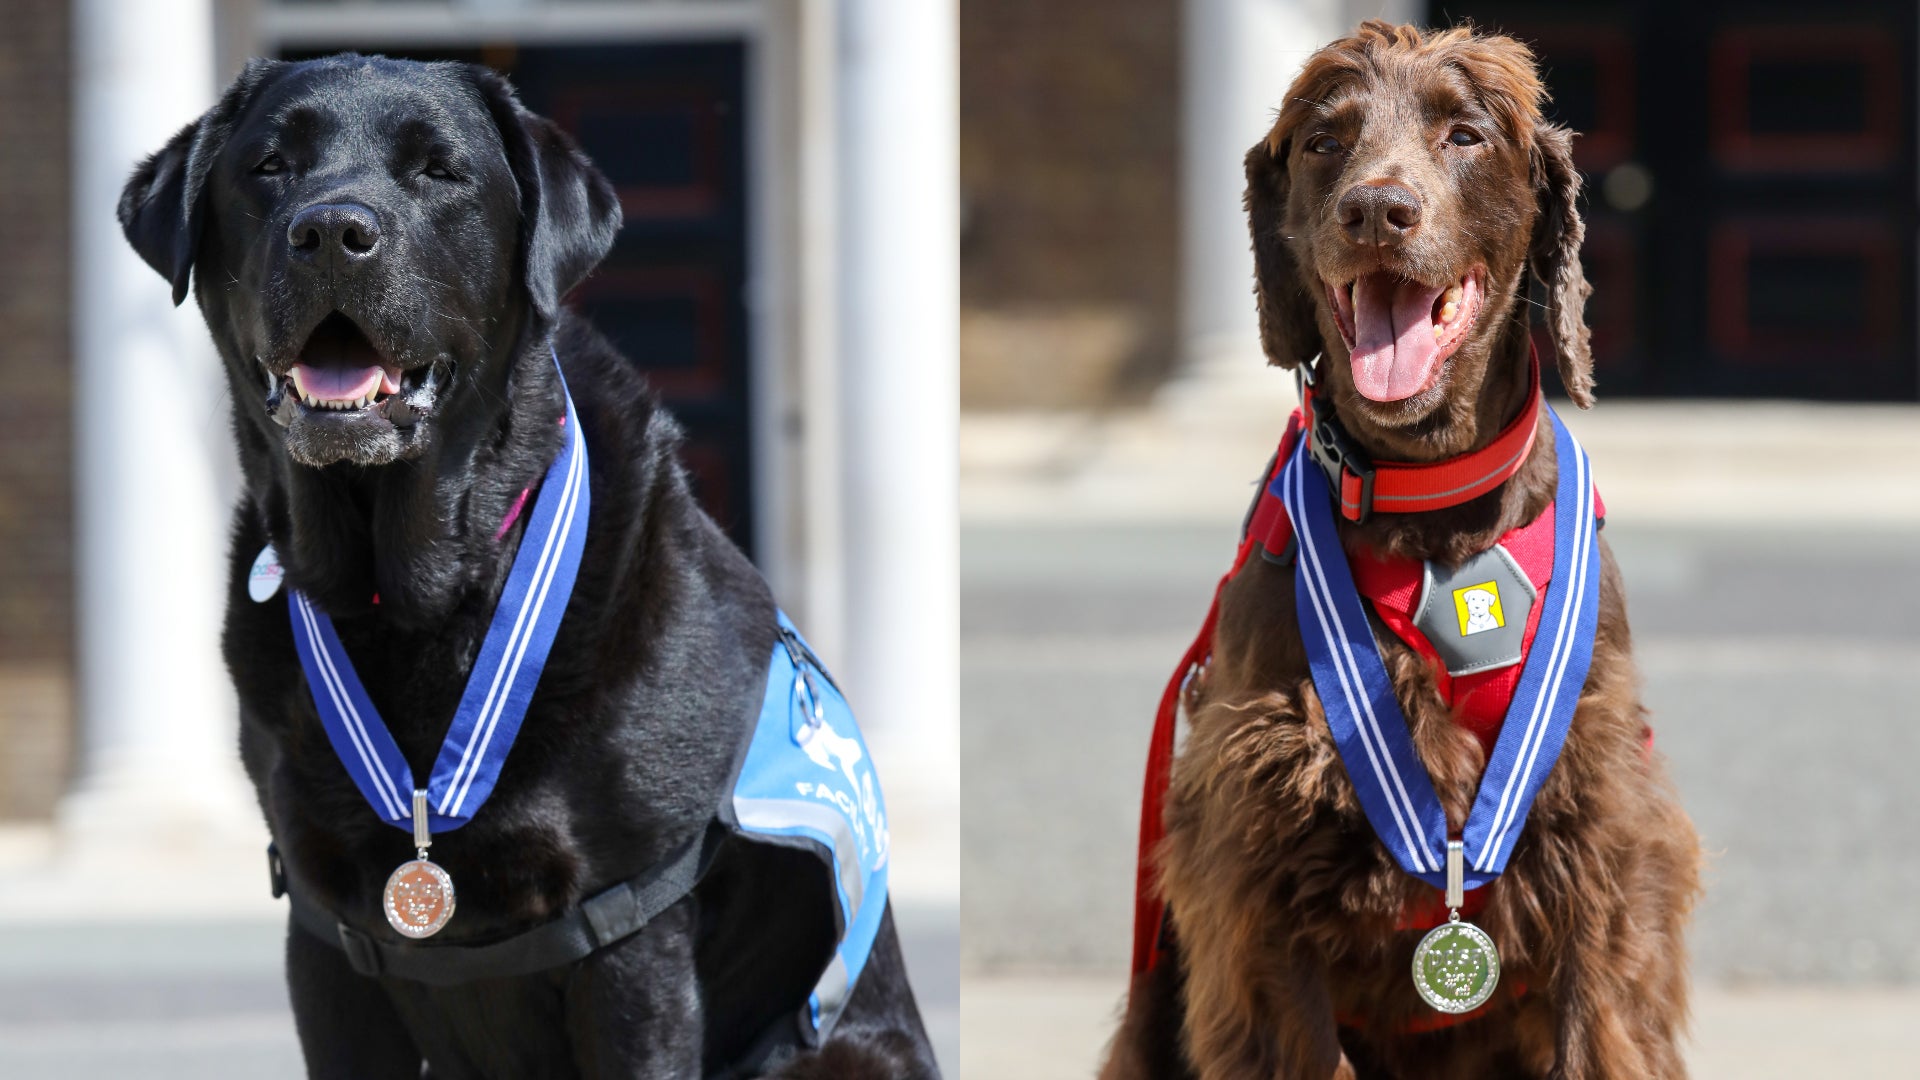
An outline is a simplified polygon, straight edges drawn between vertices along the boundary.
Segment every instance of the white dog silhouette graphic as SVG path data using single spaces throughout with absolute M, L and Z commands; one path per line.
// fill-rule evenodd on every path
M 1467 610 L 1467 618 L 1463 632 L 1463 636 L 1501 628 L 1501 623 L 1491 610 L 1498 598 L 1487 589 L 1475 587 L 1464 591 L 1460 597 Z
M 829 770 L 833 770 L 837 759 L 840 770 L 847 778 L 857 798 L 861 783 L 855 773 L 855 766 L 864 756 L 860 744 L 854 739 L 846 737 L 835 731 L 829 722 L 822 717 L 818 722 L 803 728 L 798 737 L 799 745 L 814 763 Z

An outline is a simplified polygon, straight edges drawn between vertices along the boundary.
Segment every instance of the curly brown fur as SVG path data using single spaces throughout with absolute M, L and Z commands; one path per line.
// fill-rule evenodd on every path
M 1402 912 L 1433 890 L 1396 867 L 1369 827 L 1328 729 L 1295 622 L 1293 568 L 1251 558 L 1222 591 L 1212 662 L 1189 691 L 1190 735 L 1175 764 L 1158 867 L 1174 946 L 1161 966 L 1138 981 L 1103 1077 L 1131 1078 L 1550 1077 L 1565 1080 L 1685 1076 L 1677 1045 L 1687 1015 L 1683 929 L 1698 887 L 1698 844 L 1657 755 L 1648 754 L 1620 573 L 1603 540 L 1600 614 L 1592 664 L 1564 749 L 1478 922 L 1501 945 L 1505 984 L 1528 988 L 1480 1018 L 1433 1034 L 1401 1034 L 1407 1021 L 1429 1014 L 1407 975 L 1418 932 L 1397 929 Z M 1563 383 L 1583 406 L 1591 384 L 1578 253 L 1582 234 L 1568 132 L 1540 121 L 1541 88 L 1523 44 L 1462 29 L 1430 34 L 1373 21 L 1316 54 L 1294 84 L 1272 133 L 1250 153 L 1248 204 L 1256 251 L 1263 340 L 1272 362 L 1289 367 L 1319 354 L 1320 391 L 1358 441 L 1380 460 L 1434 460 L 1486 445 L 1527 401 L 1528 342 L 1521 296 L 1529 266 L 1546 282 Z M 1370 258 L 1411 274 L 1483 265 L 1488 281 L 1484 312 L 1428 394 L 1385 404 L 1358 395 L 1322 281 L 1340 282 Z M 1498 490 L 1451 510 L 1340 523 L 1345 548 L 1454 562 L 1538 515 L 1552 499 L 1557 471 L 1545 418 L 1523 469 Z M 1414 741 L 1455 832 L 1460 829 L 1486 764 L 1480 743 L 1450 715 L 1427 663 L 1375 618 L 1374 629 Z M 1416 189 L 1426 208 L 1419 232 L 1397 253 L 1358 249 L 1327 224 L 1340 191 L 1384 171 Z M 1344 162 L 1302 162 L 1301 131 L 1331 122 L 1352 149 Z M 1488 126 L 1489 137 L 1470 160 L 1436 147 L 1462 114 Z

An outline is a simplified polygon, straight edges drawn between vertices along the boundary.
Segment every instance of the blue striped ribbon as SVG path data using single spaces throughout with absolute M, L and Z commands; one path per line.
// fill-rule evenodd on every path
M 1274 483 L 1300 538 L 1295 573 L 1297 615 L 1313 678 L 1331 732 L 1372 827 L 1399 866 L 1428 883 L 1445 889 L 1446 818 L 1427 772 L 1419 760 L 1338 537 L 1326 478 L 1308 457 L 1304 438 Z M 1560 753 L 1590 666 L 1599 602 L 1599 564 L 1594 492 L 1588 456 L 1550 408 L 1557 455 L 1553 576 L 1539 603 L 1544 605 L 1534 641 L 1463 831 L 1467 889 L 1486 884 L 1503 872 L 1533 802 Z
M 564 445 L 545 477 L 478 656 L 427 784 L 430 831 L 447 831 L 465 824 L 488 798 L 517 735 L 565 611 L 585 545 L 590 505 L 587 447 L 562 376 L 566 413 Z M 411 832 L 414 777 L 408 764 L 363 687 L 329 617 L 297 590 L 289 590 L 288 601 L 296 646 L 317 711 L 334 750 L 371 807 L 385 822 Z

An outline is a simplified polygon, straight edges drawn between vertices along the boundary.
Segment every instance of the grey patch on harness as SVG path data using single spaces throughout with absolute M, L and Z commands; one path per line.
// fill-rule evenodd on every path
M 1413 622 L 1433 645 L 1451 676 L 1460 676 L 1510 667 L 1524 660 L 1524 633 L 1538 591 L 1505 547 L 1497 544 L 1452 568 L 1428 560 L 1424 565 L 1422 589 L 1413 613 Z

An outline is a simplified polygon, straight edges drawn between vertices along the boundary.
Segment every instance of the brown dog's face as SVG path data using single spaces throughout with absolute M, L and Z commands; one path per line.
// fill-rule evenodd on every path
M 1578 189 L 1568 133 L 1539 120 L 1541 89 L 1526 47 L 1510 39 L 1451 31 L 1424 38 L 1415 30 L 1371 23 L 1313 56 L 1291 89 L 1274 130 L 1248 155 L 1249 195 L 1260 283 L 1263 334 L 1270 357 L 1285 367 L 1321 353 L 1323 388 L 1342 415 L 1388 432 L 1444 425 L 1447 413 L 1464 420 L 1486 387 L 1504 329 L 1526 325 L 1519 305 L 1530 258 L 1560 306 L 1570 306 L 1571 327 L 1553 325 L 1568 390 L 1584 406 L 1588 387 L 1585 330 L 1578 312 L 1587 290 L 1576 259 L 1582 231 L 1573 203 Z

